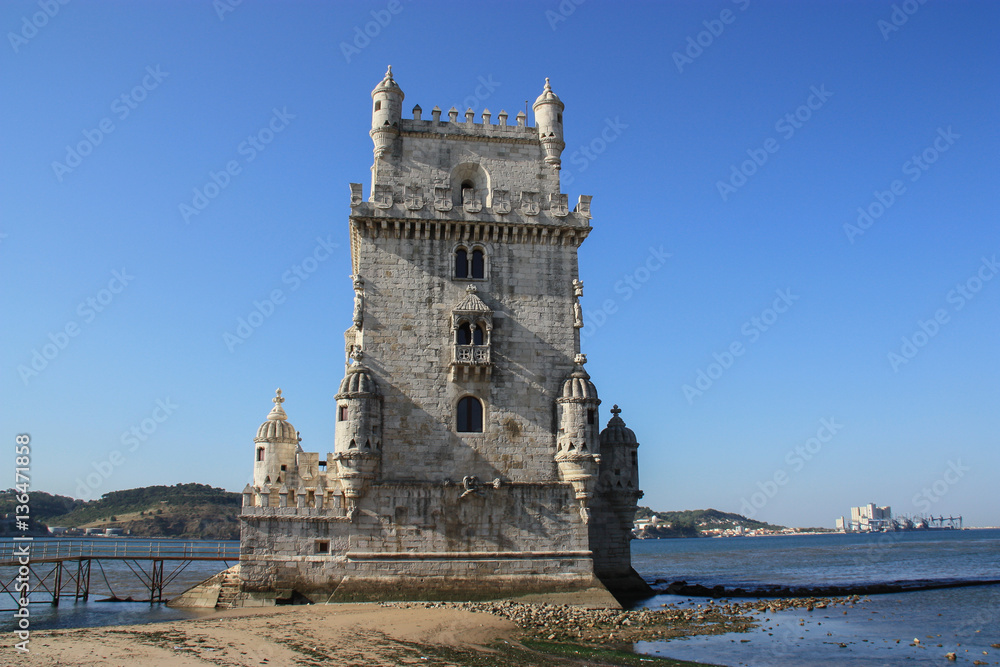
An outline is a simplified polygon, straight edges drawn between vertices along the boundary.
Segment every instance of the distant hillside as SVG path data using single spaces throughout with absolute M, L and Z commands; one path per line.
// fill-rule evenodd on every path
M 153 486 L 105 493 L 99 500 L 83 501 L 36 491 L 31 493 L 31 508 L 33 517 L 51 526 L 62 526 L 72 528 L 113 527 L 122 529 L 133 536 L 156 537 L 178 537 L 196 539 L 239 539 L 239 514 L 242 500 L 240 494 L 201 484 L 190 483 L 171 486 Z M 0 492 L 0 513 L 13 511 L 15 500 L 11 491 Z
M 647 507 L 638 507 L 635 520 L 648 519 L 655 514 L 664 525 L 645 528 L 641 537 L 667 538 L 672 537 L 698 537 L 703 531 L 732 529 L 740 526 L 745 530 L 767 530 L 778 531 L 785 530 L 785 527 L 757 521 L 738 514 L 723 512 L 715 509 L 656 512 Z
M 71 511 L 77 506 L 85 502 L 81 500 L 75 500 L 66 496 L 54 495 L 39 491 L 30 491 L 30 514 L 35 520 L 45 521 L 51 517 L 62 515 Z M 20 493 L 13 489 L 8 489 L 0 492 L 0 514 L 14 513 L 17 504 L 16 497 Z

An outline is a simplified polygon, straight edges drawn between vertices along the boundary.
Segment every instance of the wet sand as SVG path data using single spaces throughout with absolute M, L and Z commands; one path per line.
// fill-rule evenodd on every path
M 637 639 L 732 631 L 746 627 L 745 615 L 702 609 L 667 609 L 627 611 L 513 602 L 481 602 L 477 603 L 383 603 L 312 605 L 221 611 L 196 619 L 127 626 L 32 631 L 28 654 L 15 650 L 16 635 L 5 633 L 0 640 L 1 664 L 45 667 L 96 665 L 131 667 L 137 665 L 218 666 L 355 665 L 362 667 L 387 667 L 395 665 L 488 665 L 510 667 L 525 665 L 648 665 L 650 657 L 633 655 L 631 645 Z M 665 661 L 664 665 L 693 665 L 697 663 Z
M 3 665 L 48 666 L 102 665 L 127 667 L 160 665 L 201 666 L 207 665 L 236 666 L 333 664 L 378 667 L 414 664 L 464 664 L 459 662 L 428 661 L 431 656 L 421 650 L 425 644 L 448 654 L 449 649 L 488 655 L 515 633 L 515 624 L 500 617 L 447 608 L 419 609 L 388 608 L 372 604 L 294 606 L 251 610 L 230 610 L 199 619 L 140 625 L 31 632 L 28 654 L 15 650 L 16 635 L 5 633 L 0 644 Z

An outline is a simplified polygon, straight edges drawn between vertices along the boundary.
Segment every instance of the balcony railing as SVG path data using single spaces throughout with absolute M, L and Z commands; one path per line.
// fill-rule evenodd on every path
M 462 365 L 487 365 L 491 363 L 490 346 L 486 345 L 456 345 L 454 353 L 454 363 Z

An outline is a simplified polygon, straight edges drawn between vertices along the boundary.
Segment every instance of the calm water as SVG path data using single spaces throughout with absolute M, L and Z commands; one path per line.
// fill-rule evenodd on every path
M 93 563 L 91 569 L 91 597 L 86 602 L 63 598 L 57 607 L 46 603 L 30 604 L 31 629 L 37 630 L 57 628 L 120 625 L 177 620 L 205 615 L 206 611 L 173 609 L 161 604 L 152 605 L 148 602 L 105 602 L 99 601 L 112 596 L 148 601 L 149 594 L 138 574 L 123 561 L 107 560 Z M 186 565 L 182 562 L 165 561 L 163 574 L 166 580 L 171 580 L 164 590 L 164 599 L 171 599 L 192 586 L 238 562 L 234 561 L 190 561 Z M 123 546 L 127 546 L 130 554 L 153 548 L 169 549 L 187 545 L 209 544 L 218 545 L 218 541 L 127 539 L 110 538 L 69 540 L 62 538 L 57 542 L 84 546 L 85 552 L 90 553 L 90 545 L 95 545 L 96 553 L 113 553 L 117 545 L 120 554 Z M 9 631 L 15 626 L 11 613 L 17 606 L 11 594 L 0 592 L 0 631 Z M 0 567 L 0 576 L 5 584 L 17 573 L 14 568 Z M 44 578 L 53 568 L 52 564 L 36 564 L 36 569 Z M 10 553 L 11 539 L 0 540 L 0 553 Z M 150 561 L 138 561 L 147 576 L 150 571 Z M 41 549 L 42 543 L 58 540 L 35 538 L 35 548 Z M 50 595 L 35 593 L 31 599 L 38 600 L 52 599 Z M 48 574 L 46 582 L 51 589 L 53 576 Z M 38 588 L 37 580 L 31 579 L 32 590 Z M 63 594 L 72 589 L 63 586 Z M 238 546 L 238 541 L 226 543 Z M 64 582 L 68 575 L 64 569 Z
M 945 652 L 956 651 L 960 664 L 972 664 L 973 659 L 1000 666 L 1000 650 L 989 646 L 1000 641 L 1000 587 L 995 585 L 872 596 L 853 606 L 836 606 L 810 612 L 795 610 L 759 616 L 763 626 L 753 632 L 661 642 L 639 642 L 637 652 L 729 666 L 779 666 L 843 665 L 848 666 L 957 664 L 944 659 Z M 805 586 L 885 583 L 904 581 L 1000 580 L 1000 530 L 971 530 L 873 535 L 834 535 L 633 541 L 634 568 L 650 582 L 684 580 L 692 584 L 746 588 L 779 585 Z M 103 571 L 94 565 L 91 576 L 93 595 L 88 603 L 32 604 L 32 629 L 130 624 L 190 618 L 205 613 L 140 603 L 116 603 L 95 601 L 110 594 L 143 598 L 147 593 L 136 576 L 121 562 L 106 564 Z M 224 568 L 220 561 L 189 564 L 166 589 L 166 597 L 172 597 Z M 663 603 L 706 604 L 705 600 L 660 595 L 643 604 L 655 608 Z M 12 629 L 10 614 L 0 612 L 0 632 Z M 1 594 L 0 609 L 12 609 L 10 596 Z M 915 637 L 921 640 L 919 647 L 910 645 Z M 171 576 L 169 562 L 164 573 Z
M 761 627 L 753 632 L 659 642 L 639 642 L 635 648 L 640 653 L 733 666 L 785 666 L 840 665 L 849 666 L 970 664 L 977 659 L 990 666 L 1000 664 L 1000 650 L 989 645 L 1000 642 L 1000 586 L 994 585 L 870 596 L 854 606 L 836 606 L 810 612 L 801 609 L 760 615 Z M 832 535 L 633 541 L 633 566 L 648 580 L 684 581 L 701 585 L 750 588 L 777 585 L 810 586 L 926 581 L 934 582 L 1000 580 L 1000 529 L 901 533 L 878 535 Z M 705 599 L 659 596 L 642 605 L 657 608 L 663 603 L 688 605 L 708 603 Z M 958 655 L 958 663 L 950 663 L 943 656 L 952 651 Z

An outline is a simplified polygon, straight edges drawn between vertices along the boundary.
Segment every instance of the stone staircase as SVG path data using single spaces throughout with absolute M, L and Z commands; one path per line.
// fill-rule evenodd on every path
M 216 608 L 226 609 L 231 608 L 240 593 L 240 588 L 239 567 L 237 566 L 226 571 L 220 588 Z

